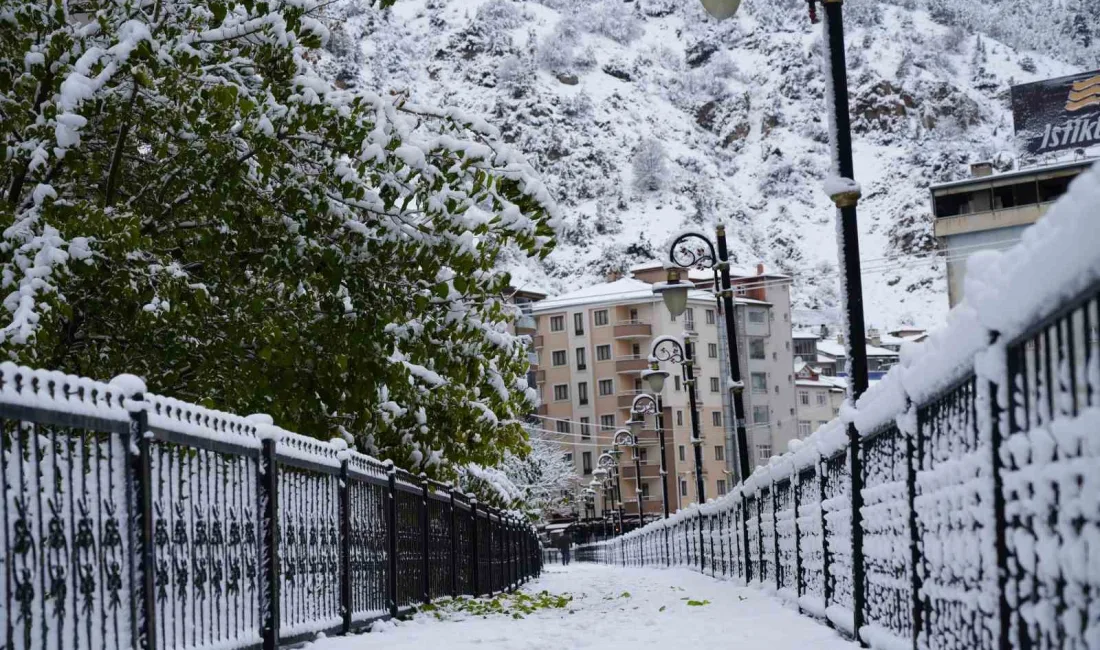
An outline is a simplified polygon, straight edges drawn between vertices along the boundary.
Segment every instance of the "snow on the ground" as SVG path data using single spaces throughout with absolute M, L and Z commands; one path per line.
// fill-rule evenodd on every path
M 519 620 L 506 615 L 438 620 L 428 615 L 416 615 L 411 621 L 376 625 L 376 632 L 355 636 L 323 639 L 307 647 L 311 650 L 422 650 L 427 648 L 524 650 L 597 648 L 601 650 L 656 648 L 736 647 L 742 650 L 849 650 L 858 646 L 839 637 L 835 631 L 756 590 L 745 588 L 683 569 L 622 568 L 583 564 L 566 567 L 548 566 L 542 577 L 522 589 L 534 593 L 545 590 L 553 594 L 571 593 L 574 601 L 564 609 L 541 609 Z

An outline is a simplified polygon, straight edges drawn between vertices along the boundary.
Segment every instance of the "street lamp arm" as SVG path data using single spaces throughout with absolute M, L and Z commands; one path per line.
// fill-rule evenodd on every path
M 713 243 L 705 234 L 697 231 L 687 231 L 680 234 L 673 240 L 669 250 L 669 260 L 675 265 L 687 269 L 693 268 L 704 269 L 713 269 L 719 264 L 719 258 Z
M 651 349 L 651 360 L 656 360 L 660 362 L 669 361 L 676 363 L 682 363 L 686 357 L 685 349 L 683 341 L 678 337 L 667 335 L 654 338 Z
M 646 394 L 639 394 L 633 399 L 630 412 L 640 414 L 654 414 L 658 413 L 657 404 L 656 400 L 653 396 Z

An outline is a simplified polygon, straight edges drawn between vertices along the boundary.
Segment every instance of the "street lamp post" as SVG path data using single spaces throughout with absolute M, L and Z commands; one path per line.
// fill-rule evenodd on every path
M 683 379 L 688 391 L 689 399 L 689 411 L 692 433 L 691 442 L 694 448 L 697 497 L 698 503 L 705 504 L 705 493 L 702 462 L 702 441 L 698 419 L 698 401 L 694 375 L 692 345 L 689 339 L 684 341 L 670 336 L 662 336 L 654 340 L 651 351 L 651 363 L 665 361 L 680 364 Z M 663 380 L 669 376 L 667 372 L 656 371 L 647 371 L 647 379 L 651 384 L 652 389 L 658 380 L 663 386 Z
M 735 423 L 735 443 L 740 477 L 743 481 L 749 474 L 750 466 L 743 396 L 743 386 L 736 333 L 735 305 L 729 268 L 728 250 L 724 225 L 719 224 L 716 229 L 717 250 L 709 238 L 702 233 L 690 232 L 682 234 L 673 241 L 669 249 L 669 260 L 673 266 L 668 269 L 668 281 L 656 286 L 654 290 L 661 294 L 672 316 L 678 316 L 686 309 L 687 295 L 693 283 L 682 275 L 682 269 L 696 268 L 710 270 L 714 273 L 717 292 L 717 306 L 723 318 L 727 342 L 728 362 L 734 411 Z
M 840 295 L 846 306 L 846 339 L 850 347 L 848 357 L 848 399 L 853 404 L 867 390 L 868 373 L 857 220 L 857 205 L 862 193 L 854 177 L 846 64 L 846 52 L 843 19 L 843 0 L 820 0 L 825 10 L 826 55 L 829 60 L 831 83 L 825 98 L 830 105 L 830 131 L 834 139 L 834 164 L 833 177 L 825 188 L 838 211 L 838 256 L 845 273 Z M 858 431 L 852 422 L 847 427 L 851 481 L 851 542 L 853 557 L 861 557 L 863 544 L 862 523 L 862 473 Z M 856 562 L 853 566 L 853 599 L 854 625 L 857 630 L 863 625 L 863 563 Z M 741 0 L 701 0 L 709 14 L 720 20 L 735 15 Z
M 669 500 L 667 480 L 666 453 L 666 446 L 663 416 L 663 403 L 660 389 L 663 388 L 664 377 L 654 361 L 649 370 L 643 371 L 642 379 L 651 382 L 658 381 L 660 385 L 654 396 L 643 394 L 636 396 L 632 402 L 631 411 L 633 415 L 643 417 L 648 414 L 653 414 L 655 418 L 655 425 L 658 435 L 660 452 L 660 470 L 664 519 L 669 517 Z M 649 379 L 655 375 L 659 375 L 658 379 Z
M 638 510 L 638 528 L 641 528 L 643 522 L 642 499 L 642 491 L 640 469 L 640 449 L 636 435 L 629 430 L 621 429 L 616 432 L 613 440 L 615 445 L 621 447 L 627 447 L 632 449 L 635 474 L 635 500 Z M 637 422 L 632 419 L 628 424 L 632 426 L 636 426 Z

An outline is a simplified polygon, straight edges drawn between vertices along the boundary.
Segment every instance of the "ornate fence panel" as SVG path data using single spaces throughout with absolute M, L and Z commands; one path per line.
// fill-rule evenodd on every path
M 816 466 L 812 465 L 801 470 L 798 474 L 796 486 L 798 509 L 797 523 L 799 532 L 797 551 L 799 560 L 798 590 L 800 607 L 816 616 L 824 617 L 824 573 L 821 500 L 821 488 L 817 475 Z
M 4 650 L 97 650 L 101 648 L 273 648 L 309 639 L 320 632 L 339 634 L 361 628 L 382 617 L 404 614 L 432 597 L 454 593 L 481 594 L 473 588 L 472 529 L 464 496 L 441 493 L 425 494 L 426 483 L 335 443 L 328 443 L 276 429 L 265 416 L 247 419 L 154 395 L 142 395 L 133 377 L 112 385 L 0 363 L 0 476 L 3 498 L 0 567 L 0 647 Z M 540 571 L 540 547 L 532 529 L 494 510 L 496 588 L 513 588 Z
M 66 395 L 68 391 L 80 391 L 89 408 L 87 413 L 56 412 L 0 402 L 0 473 L 3 479 L 4 552 L 0 556 L 4 576 L 0 581 L 0 603 L 4 604 L 3 626 L 0 630 L 0 646 L 13 649 L 119 647 L 131 646 L 130 609 L 132 586 L 129 570 L 132 549 L 131 522 L 125 507 L 129 482 L 128 419 L 118 396 L 101 384 L 78 386 L 49 377 L 4 372 L 3 391 Z M 102 405 L 104 413 L 91 416 Z
M 775 527 L 776 547 L 778 551 L 776 565 L 776 586 L 787 599 L 797 599 L 797 573 L 798 567 L 797 550 L 795 489 L 790 478 L 785 478 L 774 483 Z
M 977 379 L 971 376 L 918 410 L 918 434 L 915 462 L 917 466 L 914 504 L 917 539 L 923 551 L 917 564 L 919 591 L 915 618 L 919 625 L 919 644 L 921 648 L 950 650 L 989 649 L 995 647 L 995 630 L 986 623 L 997 616 L 993 510 L 989 508 L 990 490 L 988 471 L 992 453 L 989 441 L 982 438 L 977 423 Z
M 1005 592 L 1010 611 L 1008 636 L 1016 646 L 1030 648 L 1093 648 L 1100 640 L 1100 611 L 1096 597 L 1100 592 L 1100 573 L 1096 559 L 1100 543 L 1100 444 L 1097 396 L 1100 389 L 1100 352 L 1097 329 L 1100 318 L 1096 288 L 1008 345 L 1008 427 L 999 458 L 1003 464 L 1008 580 Z
M 909 440 L 897 427 L 891 425 L 864 438 L 861 443 L 863 482 L 863 561 L 865 581 L 864 622 L 871 628 L 868 633 L 880 637 L 913 638 L 913 601 L 910 546 L 911 542 L 909 492 Z
M 851 536 L 851 486 L 848 453 L 846 449 L 821 461 L 823 490 L 822 506 L 826 541 L 824 553 L 828 569 L 825 591 L 826 614 L 833 623 L 841 626 L 852 632 L 851 618 L 854 605 L 853 598 Z

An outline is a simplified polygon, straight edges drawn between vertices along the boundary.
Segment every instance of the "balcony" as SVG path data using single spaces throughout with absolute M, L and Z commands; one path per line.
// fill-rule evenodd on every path
M 653 462 L 652 464 L 647 461 L 640 466 L 642 479 L 656 479 L 660 477 L 660 467 L 658 462 Z M 635 475 L 635 469 L 632 461 L 628 459 L 621 460 L 622 465 L 621 469 L 623 478 L 633 480 Z
M 537 409 L 537 415 L 544 416 L 548 415 L 548 406 L 545 404 L 540 404 Z
M 536 370 L 535 373 L 535 379 L 538 384 L 543 384 L 546 380 L 546 370 Z
M 662 497 L 659 492 L 659 485 L 655 488 L 651 485 L 651 490 L 656 489 L 659 494 L 652 494 L 642 497 L 642 502 L 643 514 L 648 515 L 658 515 L 663 513 L 663 506 L 661 502 Z M 627 496 L 624 492 L 624 512 L 628 517 L 632 515 L 637 517 L 637 504 L 636 497 L 632 495 Z M 674 499 L 674 495 L 670 494 L 670 499 Z
M 534 317 L 528 314 L 523 314 L 515 320 L 515 329 L 518 334 L 533 334 L 536 329 L 536 322 Z
M 544 337 L 541 335 L 532 335 L 532 346 L 537 349 L 542 348 L 544 344 Z
M 628 373 L 637 374 L 644 370 L 648 369 L 648 358 L 642 355 L 624 355 L 616 358 L 616 371 L 620 373 Z
M 648 338 L 652 336 L 652 325 L 646 322 L 635 320 L 618 321 L 614 326 L 613 331 L 614 338 L 619 339 Z
M 621 391 L 618 396 L 618 407 L 627 409 L 631 408 L 633 401 L 637 395 L 645 392 L 646 391 L 630 390 Z

